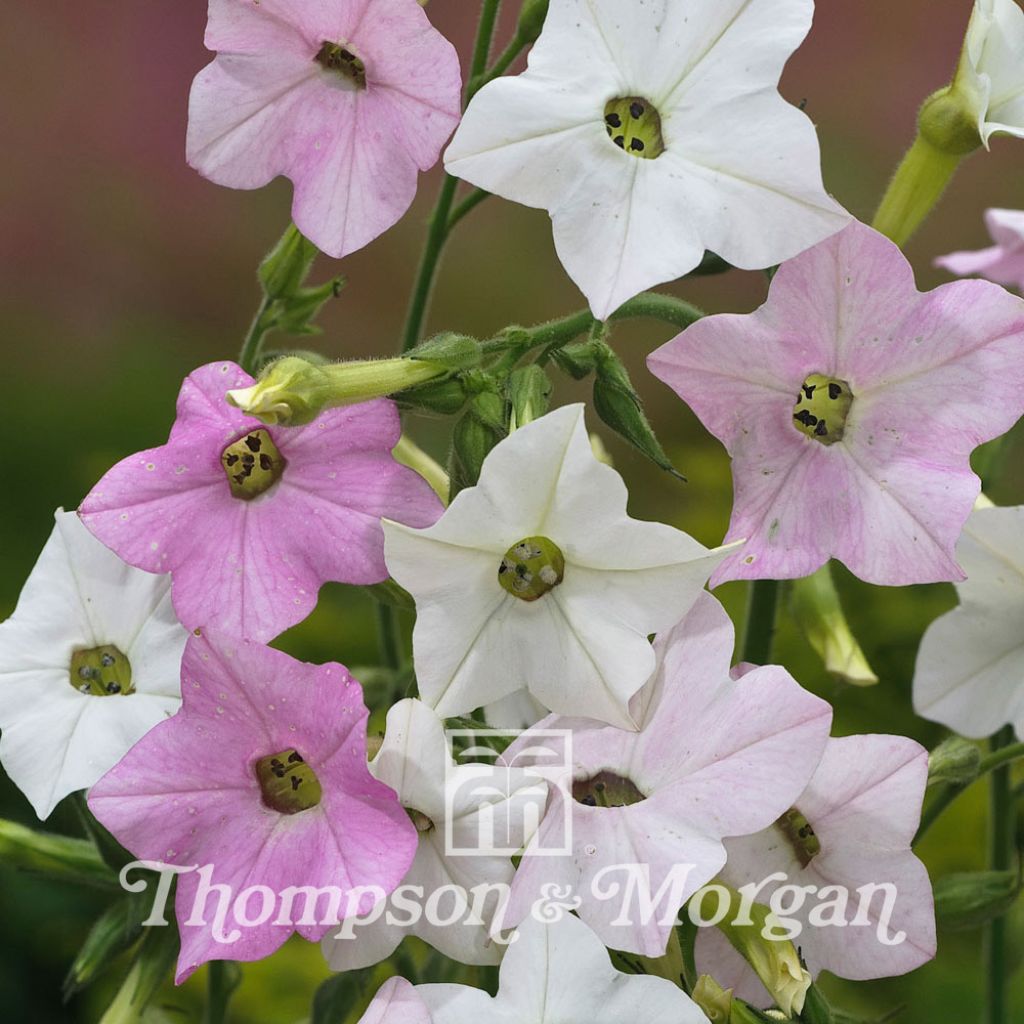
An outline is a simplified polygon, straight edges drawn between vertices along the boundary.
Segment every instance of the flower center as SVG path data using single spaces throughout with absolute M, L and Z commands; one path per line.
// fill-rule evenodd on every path
M 796 808 L 792 808 L 776 821 L 775 826 L 783 835 L 789 843 L 797 857 L 802 867 L 806 868 L 814 857 L 821 852 L 821 843 L 808 819 Z
M 431 831 L 435 828 L 435 824 L 427 815 L 420 811 L 413 808 L 406 808 L 407 815 L 413 823 L 418 833 L 423 834 Z
M 329 41 L 324 41 L 314 60 L 327 70 L 336 74 L 360 90 L 366 89 L 366 70 L 365 63 L 345 44 L 334 43 Z
M 74 689 L 91 696 L 129 695 L 135 692 L 132 682 L 131 666 L 126 656 L 114 645 L 105 645 L 100 647 L 73 651 L 70 668 L 70 682 Z
M 243 500 L 251 500 L 266 492 L 281 478 L 286 462 L 266 430 L 257 428 L 226 448 L 222 454 L 222 461 L 233 497 Z
M 564 555 L 555 543 L 544 537 L 529 537 L 512 546 L 506 553 L 498 569 L 498 581 L 507 592 L 524 601 L 533 602 L 546 594 L 563 581 L 565 566 Z
M 258 759 L 255 764 L 255 773 L 261 789 L 264 804 L 269 808 L 285 815 L 291 815 L 317 806 L 322 798 L 322 788 L 317 776 L 297 750 L 291 749 Z
M 854 398 L 849 385 L 846 381 L 835 379 L 819 374 L 812 374 L 803 382 L 794 410 L 794 424 L 799 431 L 825 445 L 834 444 L 843 439 L 847 420 Z
M 608 771 L 602 771 L 591 777 L 583 780 L 573 780 L 573 796 L 576 801 L 587 806 L 615 808 L 629 806 L 643 801 L 645 796 L 630 779 L 622 777 Z
M 665 150 L 660 114 L 654 105 L 642 97 L 633 96 L 610 100 L 605 109 L 605 122 L 608 135 L 617 146 L 632 156 L 644 159 L 657 159 Z

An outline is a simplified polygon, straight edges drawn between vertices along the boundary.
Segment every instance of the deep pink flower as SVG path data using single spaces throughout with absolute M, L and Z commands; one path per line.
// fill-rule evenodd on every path
M 985 222 L 995 245 L 978 251 L 958 251 L 936 259 L 935 264 L 959 276 L 978 275 L 1000 284 L 1024 290 L 1024 210 L 990 209 L 985 213 Z
M 190 99 L 187 151 L 188 163 L 217 184 L 244 189 L 260 188 L 281 174 L 294 183 L 293 219 L 301 232 L 326 253 L 339 258 L 363 247 L 402 218 L 415 196 L 418 172 L 433 166 L 460 116 L 461 71 L 456 50 L 432 25 L 416 0 L 210 0 L 205 45 L 219 56 L 196 77 Z
M 344 917 L 349 893 L 358 886 L 376 886 L 389 894 L 399 884 L 412 861 L 417 845 L 416 830 L 392 790 L 372 777 L 366 761 L 366 710 L 359 685 L 340 664 L 309 665 L 262 645 L 209 633 L 188 640 L 182 664 L 182 711 L 154 728 L 90 791 L 89 806 L 98 819 L 138 858 L 179 866 L 212 866 L 210 884 L 230 887 L 219 929 L 215 923 L 220 899 L 215 889 L 201 909 L 207 924 L 189 924 L 201 883 L 196 870 L 179 874 L 175 908 L 181 932 L 178 983 L 208 959 L 256 960 L 271 954 L 296 930 L 308 940 L 320 940 L 330 927 L 327 901 L 318 900 L 309 924 L 298 923 L 307 905 L 300 897 L 289 915 L 296 924 L 276 924 L 288 886 L 336 887 L 340 892 L 339 917 Z M 263 924 L 246 925 L 260 916 L 264 894 L 251 895 L 239 908 L 240 895 L 255 886 L 267 886 L 275 899 L 270 916 Z M 371 892 L 353 898 L 354 912 L 368 912 L 376 900 Z M 235 942 L 222 941 L 238 931 Z
M 981 487 L 968 461 L 975 447 L 1006 432 L 1024 412 L 1024 302 L 993 284 L 976 281 L 950 283 L 924 295 L 916 290 L 911 267 L 895 245 L 858 222 L 781 267 L 773 280 L 767 303 L 753 314 L 705 317 L 649 357 L 648 367 L 688 403 L 732 455 L 735 501 L 727 542 L 746 538 L 747 544 L 724 561 L 712 577 L 712 585 L 731 579 L 803 577 L 835 557 L 871 584 L 899 585 L 962 579 L 953 549 Z
M 400 436 L 399 414 L 391 402 L 383 400 L 327 411 L 307 427 L 269 428 L 225 403 L 225 391 L 253 384 L 253 379 L 232 362 L 202 366 L 185 380 L 178 398 L 177 418 L 166 445 L 130 456 L 109 470 L 83 502 L 79 513 L 89 530 L 130 564 L 152 572 L 171 572 L 173 605 L 186 628 L 215 627 L 238 637 L 267 641 L 306 617 L 315 605 L 320 585 L 327 580 L 370 585 L 386 579 L 381 516 L 418 527 L 433 525 L 444 507 L 421 477 L 395 462 L 390 453 Z
M 719 878 L 734 888 L 752 884 L 759 889 L 754 901 L 767 905 L 781 885 L 815 887 L 809 899 L 785 915 L 803 927 L 795 941 L 813 976 L 824 970 L 851 980 L 867 980 L 904 974 L 933 959 L 936 949 L 934 902 L 927 869 L 910 849 L 918 825 L 928 772 L 928 752 L 909 738 L 887 735 L 860 735 L 830 740 L 817 770 L 787 818 L 754 835 L 727 840 L 728 861 Z M 736 996 L 770 1006 L 769 996 L 751 969 L 716 928 L 703 928 L 697 937 L 698 970 L 712 974 L 722 986 L 736 988 Z M 891 886 L 892 899 L 886 916 L 886 890 L 858 890 L 865 886 Z M 796 827 L 811 829 L 802 840 Z M 787 880 L 766 881 L 773 875 L 785 875 Z

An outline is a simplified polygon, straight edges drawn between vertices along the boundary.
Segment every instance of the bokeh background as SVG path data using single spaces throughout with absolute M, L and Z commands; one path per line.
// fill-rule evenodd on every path
M 0 446 L 0 619 L 8 614 L 51 528 L 54 508 L 73 508 L 115 460 L 166 439 L 181 378 L 202 362 L 235 356 L 258 299 L 253 269 L 288 221 L 290 186 L 281 180 L 257 194 L 223 190 L 199 178 L 183 161 L 190 79 L 210 59 L 202 44 L 206 6 L 199 0 L 134 0 L 122 3 L 53 1 L 0 5 L 0 121 L 4 143 L 0 167 L 0 390 L 4 415 Z M 818 123 L 827 186 L 854 214 L 867 221 L 912 133 L 918 102 L 950 77 L 971 7 L 971 0 L 819 0 L 814 31 L 787 68 L 782 91 Z M 485 338 L 509 323 L 533 323 L 580 308 L 584 303 L 555 258 L 546 215 L 492 198 L 463 223 L 448 250 L 430 319 L 431 329 L 452 328 Z M 882 682 L 870 691 L 830 681 L 788 617 L 782 623 L 778 655 L 800 680 L 835 703 L 837 732 L 899 731 L 931 745 L 943 734 L 910 712 L 909 688 L 916 645 L 924 625 L 955 602 L 951 586 L 878 591 L 842 575 L 850 618 Z M 60 981 L 103 899 L 0 869 L 0 1018 L 20 1022 L 97 1021 L 119 978 L 115 968 L 95 990 L 61 1005 Z M 613 342 L 626 359 L 666 448 L 691 481 L 683 486 L 602 432 L 632 492 L 632 514 L 672 522 L 710 545 L 722 539 L 732 496 L 727 457 L 672 394 L 644 371 L 643 358 L 671 333 L 655 323 L 618 329 Z M 415 207 L 395 229 L 341 265 L 324 260 L 317 274 L 346 273 L 350 287 L 324 315 L 320 348 L 334 358 L 393 352 L 439 175 L 425 175 Z M 939 210 L 907 248 L 923 288 L 946 279 L 930 265 L 937 254 L 987 244 L 981 215 L 988 206 L 1024 207 L 1024 144 L 1004 139 L 967 161 Z M 870 1018 L 903 1004 L 908 1023 L 979 1020 L 981 987 L 979 935 L 942 935 L 938 960 L 907 978 L 863 985 L 827 984 L 837 1003 Z M 266 963 L 246 967 L 231 1018 L 238 1024 L 280 1024 L 305 1017 L 313 986 L 328 975 L 317 949 L 296 941 Z M 371 599 L 342 587 L 327 587 L 315 615 L 278 643 L 300 657 L 362 665 L 375 660 Z M 978 786 L 933 830 L 921 851 L 934 876 L 984 866 L 985 787 Z M 736 273 L 679 283 L 670 289 L 710 311 L 749 311 L 764 301 L 764 275 Z M 471 0 L 430 0 L 428 13 L 468 62 L 477 4 Z M 186 986 L 161 998 L 175 1019 L 198 1020 L 204 970 Z M 992 493 L 1001 504 L 1024 501 L 1019 444 Z M 30 824 L 33 813 L 15 788 L 0 776 L 0 814 Z M 443 459 L 446 423 L 412 419 L 412 435 Z M 76 817 L 63 805 L 46 827 L 76 834 Z M 718 591 L 739 620 L 743 590 L 734 584 Z M 1024 1019 L 1024 976 L 1017 974 L 1014 1019 Z M 499 46 L 510 36 L 517 3 L 508 0 Z M 1014 955 L 1020 961 L 1024 923 L 1017 914 Z M 559 401 L 580 394 L 567 386 Z

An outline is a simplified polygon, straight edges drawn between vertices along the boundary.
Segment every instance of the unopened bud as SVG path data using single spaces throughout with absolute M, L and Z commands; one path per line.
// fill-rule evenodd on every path
M 536 364 L 531 364 L 513 371 L 509 380 L 509 394 L 511 410 L 509 428 L 511 432 L 541 417 L 547 412 L 553 387 L 552 382 L 543 369 Z
M 145 901 L 126 897 L 110 905 L 94 923 L 86 939 L 74 960 L 63 985 L 63 994 L 66 999 L 88 986 L 125 950 L 135 942 L 142 932 L 142 922 L 148 910 Z
M 1021 890 L 1021 880 L 1015 871 L 987 871 L 983 872 L 953 874 L 940 879 L 934 884 L 935 912 L 938 925 L 949 930 L 964 930 L 978 928 L 1004 914 L 1015 902 Z
M 955 84 L 939 90 L 927 99 L 920 110 L 918 121 L 920 135 L 941 153 L 952 156 L 965 156 L 982 146 L 977 114 L 966 94 Z
M 451 482 L 451 499 L 463 488 L 477 484 L 484 461 L 489 453 L 507 434 L 507 421 L 504 401 L 496 391 L 484 391 L 474 397 L 469 407 L 455 425 L 449 465 L 449 475 Z
M 517 34 L 524 43 L 532 43 L 538 39 L 543 28 L 548 12 L 549 0 L 523 0 L 518 22 Z
M 959 786 L 966 785 L 977 779 L 980 773 L 981 752 L 977 745 L 961 737 L 953 735 L 942 741 L 929 755 L 928 785 L 951 784 Z
M 701 975 L 693 989 L 692 998 L 697 1004 L 712 1024 L 730 1024 L 732 1000 L 732 989 L 723 989 L 711 975 Z
M 117 887 L 116 875 L 103 860 L 93 844 L 87 841 L 33 830 L 9 821 L 0 821 L 0 863 L 12 868 L 51 877 L 107 887 Z
M 309 273 L 318 253 L 317 247 L 306 239 L 293 224 L 286 231 L 274 248 L 265 258 L 259 268 L 259 279 L 267 296 L 272 299 L 280 299 L 294 295 L 302 285 Z

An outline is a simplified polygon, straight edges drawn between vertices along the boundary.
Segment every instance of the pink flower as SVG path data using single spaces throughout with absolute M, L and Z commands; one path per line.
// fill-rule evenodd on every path
M 906 974 L 933 958 L 936 951 L 934 903 L 927 870 L 910 849 L 919 821 L 928 772 L 928 754 L 918 743 L 900 736 L 862 735 L 830 740 L 814 777 L 785 819 L 757 834 L 727 841 L 728 861 L 719 878 L 728 885 L 761 887 L 753 900 L 766 906 L 781 886 L 814 886 L 814 894 L 784 916 L 803 927 L 795 941 L 813 976 L 825 969 L 846 979 L 865 980 Z M 698 970 L 712 974 L 723 987 L 736 987 L 736 996 L 763 1005 L 769 1005 L 768 993 L 718 929 L 703 928 L 697 938 Z M 884 889 L 857 891 L 865 886 L 892 886 L 888 920 L 884 911 L 890 897 Z M 786 875 L 785 881 L 767 881 L 772 874 Z
M 458 56 L 451 44 L 433 28 L 417 0 L 210 0 L 205 46 L 219 55 L 196 77 L 190 98 L 187 161 L 209 180 L 234 188 L 255 189 L 284 174 L 295 184 L 293 218 L 300 231 L 326 253 L 339 258 L 360 249 L 397 222 L 413 202 L 419 173 L 433 166 L 460 117 L 461 75 Z
M 510 925 L 524 919 L 547 886 L 555 885 L 583 899 L 577 913 L 609 947 L 648 956 L 663 955 L 677 910 L 721 869 L 726 859 L 723 837 L 749 834 L 765 828 L 789 808 L 811 778 L 826 743 L 831 722 L 830 705 L 802 689 L 781 666 L 764 666 L 735 681 L 729 678 L 735 631 L 722 606 L 705 593 L 685 619 L 656 642 L 659 665 L 654 678 L 633 699 L 631 710 L 641 729 L 633 733 L 582 720 L 549 717 L 537 729 L 572 728 L 572 781 L 552 787 L 546 814 L 518 869 L 505 919 Z M 656 912 L 644 917 L 635 887 L 630 905 L 630 864 L 649 874 L 638 891 L 650 897 Z M 567 855 L 550 855 L 559 846 L 553 837 L 563 827 L 568 789 L 573 793 Z M 506 752 L 511 764 L 522 764 L 515 756 L 534 741 L 529 730 Z
M 974 448 L 1008 430 L 1024 412 L 1024 301 L 987 282 L 956 282 L 922 295 L 915 288 L 911 268 L 896 246 L 864 225 L 855 224 L 781 267 L 773 281 L 767 303 L 751 315 L 719 315 L 702 320 L 648 357 L 649 368 L 684 399 L 732 455 L 735 499 L 728 540 L 747 539 L 747 544 L 720 564 L 711 584 L 739 578 L 795 578 L 809 575 L 834 556 L 869 583 L 899 585 L 962 579 L 953 548 L 981 487 L 968 462 Z
M 252 378 L 232 362 L 203 366 L 186 378 L 178 398 L 177 418 L 166 445 L 125 458 L 105 475 L 83 502 L 79 513 L 89 530 L 131 565 L 153 572 L 171 572 L 173 605 L 186 628 L 213 626 L 238 637 L 267 641 L 306 617 L 314 607 L 320 585 L 327 580 L 369 585 L 387 578 L 383 557 L 382 515 L 419 528 L 433 524 L 443 510 L 439 499 L 419 476 L 394 461 L 390 453 L 400 436 L 399 414 L 389 401 L 376 401 L 325 412 L 308 427 L 269 428 L 225 403 L 225 391 L 253 383 Z
M 257 960 L 272 953 L 296 930 L 308 940 L 319 940 L 345 913 L 366 913 L 382 893 L 352 893 L 359 886 L 379 887 L 387 895 L 401 882 L 417 847 L 416 830 L 391 789 L 371 777 L 366 760 L 366 710 L 359 685 L 340 664 L 308 665 L 275 650 L 245 641 L 237 644 L 215 633 L 189 639 L 182 663 L 183 710 L 153 729 L 90 791 L 89 806 L 98 819 L 137 857 L 185 868 L 178 878 L 176 913 L 182 933 L 177 982 L 209 959 Z M 340 901 L 296 899 L 287 916 L 294 923 L 278 924 L 290 886 L 337 887 Z M 203 887 L 199 871 L 211 865 Z M 207 923 L 189 923 L 195 912 Z M 213 890 L 197 902 L 207 884 Z
M 1000 284 L 1024 290 L 1024 211 L 1001 209 L 989 209 L 985 215 L 986 224 L 995 245 L 982 250 L 956 252 L 936 259 L 934 264 L 960 276 L 978 275 Z

